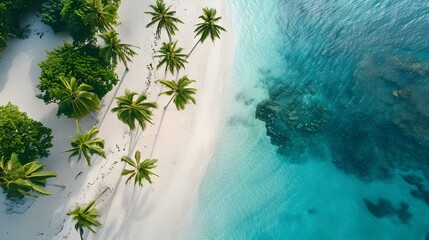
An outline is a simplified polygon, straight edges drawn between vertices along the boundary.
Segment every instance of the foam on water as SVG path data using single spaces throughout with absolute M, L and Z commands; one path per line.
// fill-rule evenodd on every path
M 193 213 L 192 228 L 186 239 L 287 239 L 372 240 L 395 239 L 424 240 L 429 231 L 429 206 L 424 200 L 429 192 L 428 176 L 429 114 L 429 4 L 425 1 L 296 0 L 265 1 L 261 0 L 229 1 L 233 14 L 236 51 L 231 86 L 232 94 L 225 96 L 226 118 L 219 142 L 198 195 L 198 199 Z M 405 181 L 404 175 L 411 175 L 409 179 Z

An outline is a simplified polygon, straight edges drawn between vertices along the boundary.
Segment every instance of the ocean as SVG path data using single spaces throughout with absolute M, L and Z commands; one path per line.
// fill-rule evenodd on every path
M 416 0 L 237 0 L 228 2 L 232 19 L 235 49 L 231 78 L 223 97 L 225 118 L 216 149 L 199 190 L 193 212 L 192 227 L 185 239 L 259 239 L 322 240 L 429 240 L 429 2 Z

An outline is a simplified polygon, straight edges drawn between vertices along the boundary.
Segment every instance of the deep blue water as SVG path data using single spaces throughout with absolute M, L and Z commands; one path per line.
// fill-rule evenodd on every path
M 199 191 L 191 230 L 186 238 L 194 239 L 348 239 L 376 240 L 391 239 L 424 240 L 429 238 L 429 1 L 395 0 L 397 1 L 319 0 L 243 0 L 230 2 L 234 28 L 235 54 L 232 78 L 225 94 L 225 121 L 216 150 Z

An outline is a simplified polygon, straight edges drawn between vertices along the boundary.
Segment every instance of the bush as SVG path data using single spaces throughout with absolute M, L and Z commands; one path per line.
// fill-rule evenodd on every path
M 67 27 L 67 30 L 74 40 L 75 43 L 95 42 L 95 29 L 91 28 L 91 26 L 84 23 L 82 13 L 85 7 L 85 0 L 64 0 L 64 6 L 61 11 L 61 16 Z
M 63 1 L 59 0 L 48 0 L 42 5 L 42 9 L 41 13 L 42 17 L 42 22 L 48 25 L 52 28 L 54 32 L 59 32 L 66 29 L 66 23 L 62 21 L 61 16 L 61 11 L 64 6 L 64 5 Z
M 0 156 L 11 156 L 12 152 L 18 154 L 20 159 L 24 163 L 40 158 L 49 156 L 49 150 L 52 146 L 52 130 L 43 126 L 43 124 L 39 122 L 29 118 L 25 112 L 20 112 L 17 106 L 10 103 L 4 106 L 0 106 Z
M 79 84 L 84 83 L 93 87 L 93 92 L 97 95 L 100 100 L 116 85 L 119 80 L 117 75 L 110 66 L 104 63 L 102 59 L 98 58 L 99 49 L 91 44 L 81 48 L 77 48 L 66 42 L 64 46 L 60 46 L 51 51 L 47 51 L 48 58 L 40 63 L 41 70 L 40 81 L 37 87 L 42 93 L 36 96 L 48 104 L 53 102 L 58 103 L 60 99 L 59 91 L 61 83 L 59 77 L 63 76 L 68 78 L 75 77 Z M 57 113 L 58 116 L 65 113 L 59 111 Z
M 0 53 L 6 46 L 6 41 L 8 37 L 8 31 L 9 33 L 6 23 L 6 8 L 4 3 L 0 3 Z

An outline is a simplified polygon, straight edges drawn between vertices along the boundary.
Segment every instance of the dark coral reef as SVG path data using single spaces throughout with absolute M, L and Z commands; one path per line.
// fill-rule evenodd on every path
M 299 159 L 299 154 L 307 151 L 322 154 L 324 147 L 328 147 L 335 166 L 347 173 L 353 174 L 364 180 L 385 179 L 392 177 L 394 169 L 422 171 L 429 177 L 429 61 L 406 55 L 395 54 L 389 55 L 364 54 L 357 63 L 354 71 L 349 80 L 339 83 L 335 79 L 318 81 L 303 81 L 298 84 L 294 81 L 266 75 L 264 81 L 268 83 L 269 97 L 258 104 L 256 111 L 256 118 L 265 122 L 268 135 L 274 145 L 278 146 L 278 152 L 292 159 Z

